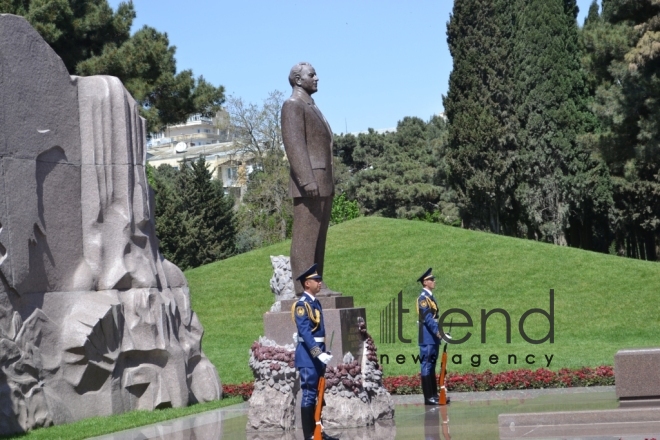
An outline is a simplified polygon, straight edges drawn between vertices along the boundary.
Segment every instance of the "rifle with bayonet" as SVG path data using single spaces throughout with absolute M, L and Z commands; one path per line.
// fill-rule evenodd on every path
M 324 396 L 326 381 L 324 375 L 319 378 L 318 386 L 317 399 L 314 416 L 315 426 L 313 440 L 322 440 L 322 435 L 323 427 L 321 423 L 321 417 L 322 409 L 324 402 Z M 327 352 L 331 354 L 331 349 L 334 337 L 334 330 L 331 335 L 330 343 Z
M 445 405 L 450 403 L 450 399 L 447 397 L 446 393 L 445 378 L 446 374 L 447 358 L 447 349 L 448 343 L 445 339 L 445 344 L 443 350 L 441 361 L 441 369 L 439 381 L 440 382 L 440 386 L 439 405 Z M 449 331 L 445 336 L 451 339 L 451 329 L 453 322 L 453 318 L 450 322 L 450 326 Z

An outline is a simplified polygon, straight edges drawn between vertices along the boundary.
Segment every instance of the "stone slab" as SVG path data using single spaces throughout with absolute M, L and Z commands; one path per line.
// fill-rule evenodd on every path
M 7 226 L 9 251 L 7 257 L 11 262 L 11 279 L 7 282 L 20 294 L 39 292 L 76 290 L 77 286 L 73 285 L 74 276 L 83 253 L 82 244 L 80 189 L 80 167 L 66 163 L 63 152 L 60 148 L 54 147 L 42 153 L 36 160 L 15 159 L 6 157 L 2 159 L 5 179 L 5 191 L 12 194 L 6 200 L 8 221 Z
M 500 439 L 535 438 L 556 437 L 556 436 L 607 435 L 646 434 L 655 430 L 660 430 L 660 408 L 639 408 L 635 409 L 620 409 L 591 411 L 527 413 L 519 414 L 499 414 L 498 419 Z
M 334 366 L 342 362 L 345 353 L 350 351 L 355 358 L 361 360 L 362 348 L 358 325 L 358 316 L 366 320 L 366 310 L 362 308 L 323 309 L 326 334 L 326 341 L 327 349 L 332 351 L 334 356 L 329 365 Z M 264 327 L 264 335 L 280 345 L 293 344 L 292 336 L 296 331 L 296 327 L 292 320 L 290 311 L 284 312 L 268 312 L 263 315 Z M 328 346 L 333 332 L 334 336 L 332 347 Z
M 616 395 L 622 401 L 636 399 L 650 399 L 648 398 L 660 399 L 660 348 L 647 348 L 643 349 L 635 349 L 619 350 L 614 357 L 615 369 Z
M 354 307 L 353 296 L 333 296 L 331 297 L 317 297 L 317 299 L 321 304 L 321 305 L 324 310 L 329 309 L 350 308 Z M 292 307 L 299 299 L 289 299 L 287 300 L 281 300 L 281 311 L 290 311 Z
M 79 126 L 77 88 L 61 59 L 29 24 L 24 18 L 6 14 L 0 14 L 0 70 L 2 74 L 2 86 L 0 90 L 0 102 L 4 105 L 0 109 L 1 118 L 0 127 L 4 142 L 0 143 L 0 155 L 34 160 L 45 150 L 57 146 L 63 150 L 69 163 L 80 164 L 80 133 Z

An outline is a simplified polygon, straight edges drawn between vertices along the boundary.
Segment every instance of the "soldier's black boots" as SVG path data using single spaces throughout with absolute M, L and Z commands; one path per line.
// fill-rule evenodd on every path
M 432 375 L 427 376 L 422 376 L 422 386 L 426 405 L 440 405 L 440 401 L 438 391 L 438 386 L 436 377 Z M 450 404 L 450 398 L 446 396 L 446 404 Z M 424 389 L 426 382 L 426 390 Z
M 313 440 L 313 436 L 316 425 L 314 415 L 315 411 L 315 407 L 301 407 L 301 423 L 303 432 L 303 436 L 305 440 Z M 322 440 L 340 440 L 337 438 L 331 436 L 322 431 Z
M 309 407 L 301 407 L 301 422 L 303 433 L 304 440 L 313 439 L 313 435 L 315 426 L 314 414 L 315 406 L 311 406 Z
M 421 376 L 421 382 L 425 405 L 438 405 L 438 398 L 433 395 L 433 390 L 435 379 L 433 375 L 426 376 Z

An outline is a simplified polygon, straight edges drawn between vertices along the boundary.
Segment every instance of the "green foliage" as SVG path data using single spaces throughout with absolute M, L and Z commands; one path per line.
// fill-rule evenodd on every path
M 357 138 L 353 135 L 349 133 L 344 135 L 336 136 L 333 141 L 333 152 L 334 156 L 340 158 L 342 163 L 351 168 L 355 168 L 356 165 L 353 159 L 353 152 L 358 145 Z
M 147 120 L 149 132 L 157 131 L 165 125 L 184 122 L 190 114 L 197 113 L 211 117 L 218 111 L 224 100 L 224 88 L 211 85 L 201 76 L 195 79 L 191 70 L 176 72 L 175 47 L 170 45 L 166 34 L 146 26 L 130 36 L 130 28 L 136 15 L 132 2 L 121 3 L 115 13 L 106 0 L 1 0 L 0 13 L 9 13 L 24 16 L 51 46 L 62 59 L 70 73 L 83 76 L 96 75 L 110 75 L 118 77 L 136 100 L 142 106 L 141 113 Z
M 357 201 L 352 201 L 347 199 L 345 194 L 343 193 L 334 197 L 331 215 L 331 224 L 337 224 L 345 221 L 354 219 L 360 216 L 360 210 Z
M 443 101 L 450 124 L 445 160 L 447 180 L 455 191 L 463 226 L 590 249 L 606 251 L 609 241 L 607 237 L 607 214 L 612 202 L 611 183 L 607 168 L 591 151 L 589 134 L 597 131 L 597 122 L 589 110 L 589 79 L 581 67 L 581 48 L 576 21 L 577 8 L 574 0 L 496 0 L 457 0 L 447 29 L 448 41 L 454 62 L 448 94 Z M 595 21 L 593 7 L 589 20 Z
M 611 198 L 607 190 L 609 183 L 607 174 L 600 171 L 599 164 L 579 140 L 579 136 L 594 130 L 596 124 L 592 114 L 588 110 L 588 96 L 580 60 L 578 31 L 576 21 L 577 7 L 574 0 L 519 0 L 516 5 L 517 17 L 516 42 L 514 46 L 514 58 L 517 65 L 515 100 L 520 129 L 518 141 L 521 161 L 521 183 L 515 193 L 525 212 L 524 221 L 528 235 L 558 244 L 566 245 L 574 239 L 573 245 L 591 248 L 592 224 L 594 217 L 606 215 Z
M 167 259 L 183 268 L 195 267 L 229 257 L 235 253 L 236 224 L 232 198 L 225 195 L 221 181 L 211 180 L 212 174 L 204 158 L 200 156 L 196 161 L 182 161 L 178 170 L 166 165 L 162 165 L 154 170 L 154 179 L 156 231 L 160 242 L 160 250 Z
M 610 215 L 616 252 L 620 255 L 656 260 L 660 229 L 660 213 L 657 209 L 657 195 L 660 191 L 658 176 L 660 172 L 660 81 L 657 74 L 660 64 L 660 54 L 657 49 L 660 38 L 660 4 L 653 0 L 602 0 L 602 14 L 589 20 L 581 35 L 586 54 L 582 61 L 589 73 L 594 97 L 592 108 L 600 123 L 600 130 L 589 140 L 606 163 L 613 178 L 614 207 Z
M 249 250 L 279 242 L 291 236 L 293 220 L 293 202 L 288 192 L 289 184 L 289 166 L 282 149 L 274 149 L 261 158 L 262 168 L 256 170 L 249 175 L 247 190 L 243 198 L 238 215 L 239 232 L 237 238 L 237 251 L 241 253 Z
M 444 121 L 436 116 L 427 122 L 415 117 L 406 117 L 398 123 L 396 132 L 378 133 L 372 129 L 355 137 L 351 135 L 336 136 L 337 144 L 341 146 L 340 158 L 350 170 L 350 177 L 345 181 L 340 183 L 340 190 L 346 193 L 347 198 L 358 202 L 362 212 L 369 215 L 414 219 L 424 217 L 425 213 L 437 210 L 440 200 L 452 198 L 437 170 L 442 167 L 442 159 L 439 153 L 442 148 L 446 129 Z
M 185 267 L 195 267 L 229 257 L 235 253 L 235 242 L 236 228 L 233 208 L 234 202 L 232 198 L 225 195 L 221 181 L 212 179 L 212 173 L 202 155 L 195 161 L 182 161 L 178 176 L 178 186 L 181 190 L 182 210 L 188 214 L 188 236 L 190 240 Z
M 517 233 L 518 214 L 519 208 L 514 197 L 516 185 L 517 153 L 514 141 L 517 128 L 512 100 L 514 65 L 512 60 L 513 44 L 513 6 L 510 0 L 456 0 L 450 20 L 447 26 L 447 40 L 453 59 L 453 69 L 450 76 L 448 94 L 442 100 L 450 123 L 446 151 L 447 174 L 449 184 L 455 189 L 462 220 L 466 227 L 513 235 Z

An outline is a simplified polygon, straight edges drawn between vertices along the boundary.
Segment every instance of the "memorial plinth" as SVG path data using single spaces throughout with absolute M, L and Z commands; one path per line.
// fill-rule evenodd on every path
M 621 406 L 637 406 L 644 404 L 660 406 L 660 348 L 647 348 L 643 349 L 635 349 L 619 350 L 616 354 L 614 360 L 615 364 L 616 392 Z
M 364 308 L 354 308 L 353 297 L 347 296 L 334 296 L 330 297 L 318 297 L 322 307 L 326 334 L 326 349 L 333 353 L 333 358 L 328 366 L 334 366 L 342 362 L 344 355 L 349 352 L 357 359 L 361 361 L 363 353 L 363 341 L 358 328 L 358 318 L 362 318 L 366 323 L 366 312 Z M 293 343 L 293 335 L 297 330 L 291 316 L 291 309 L 298 299 L 282 300 L 280 312 L 266 312 L 263 316 L 265 337 L 274 341 L 278 344 L 284 345 Z

